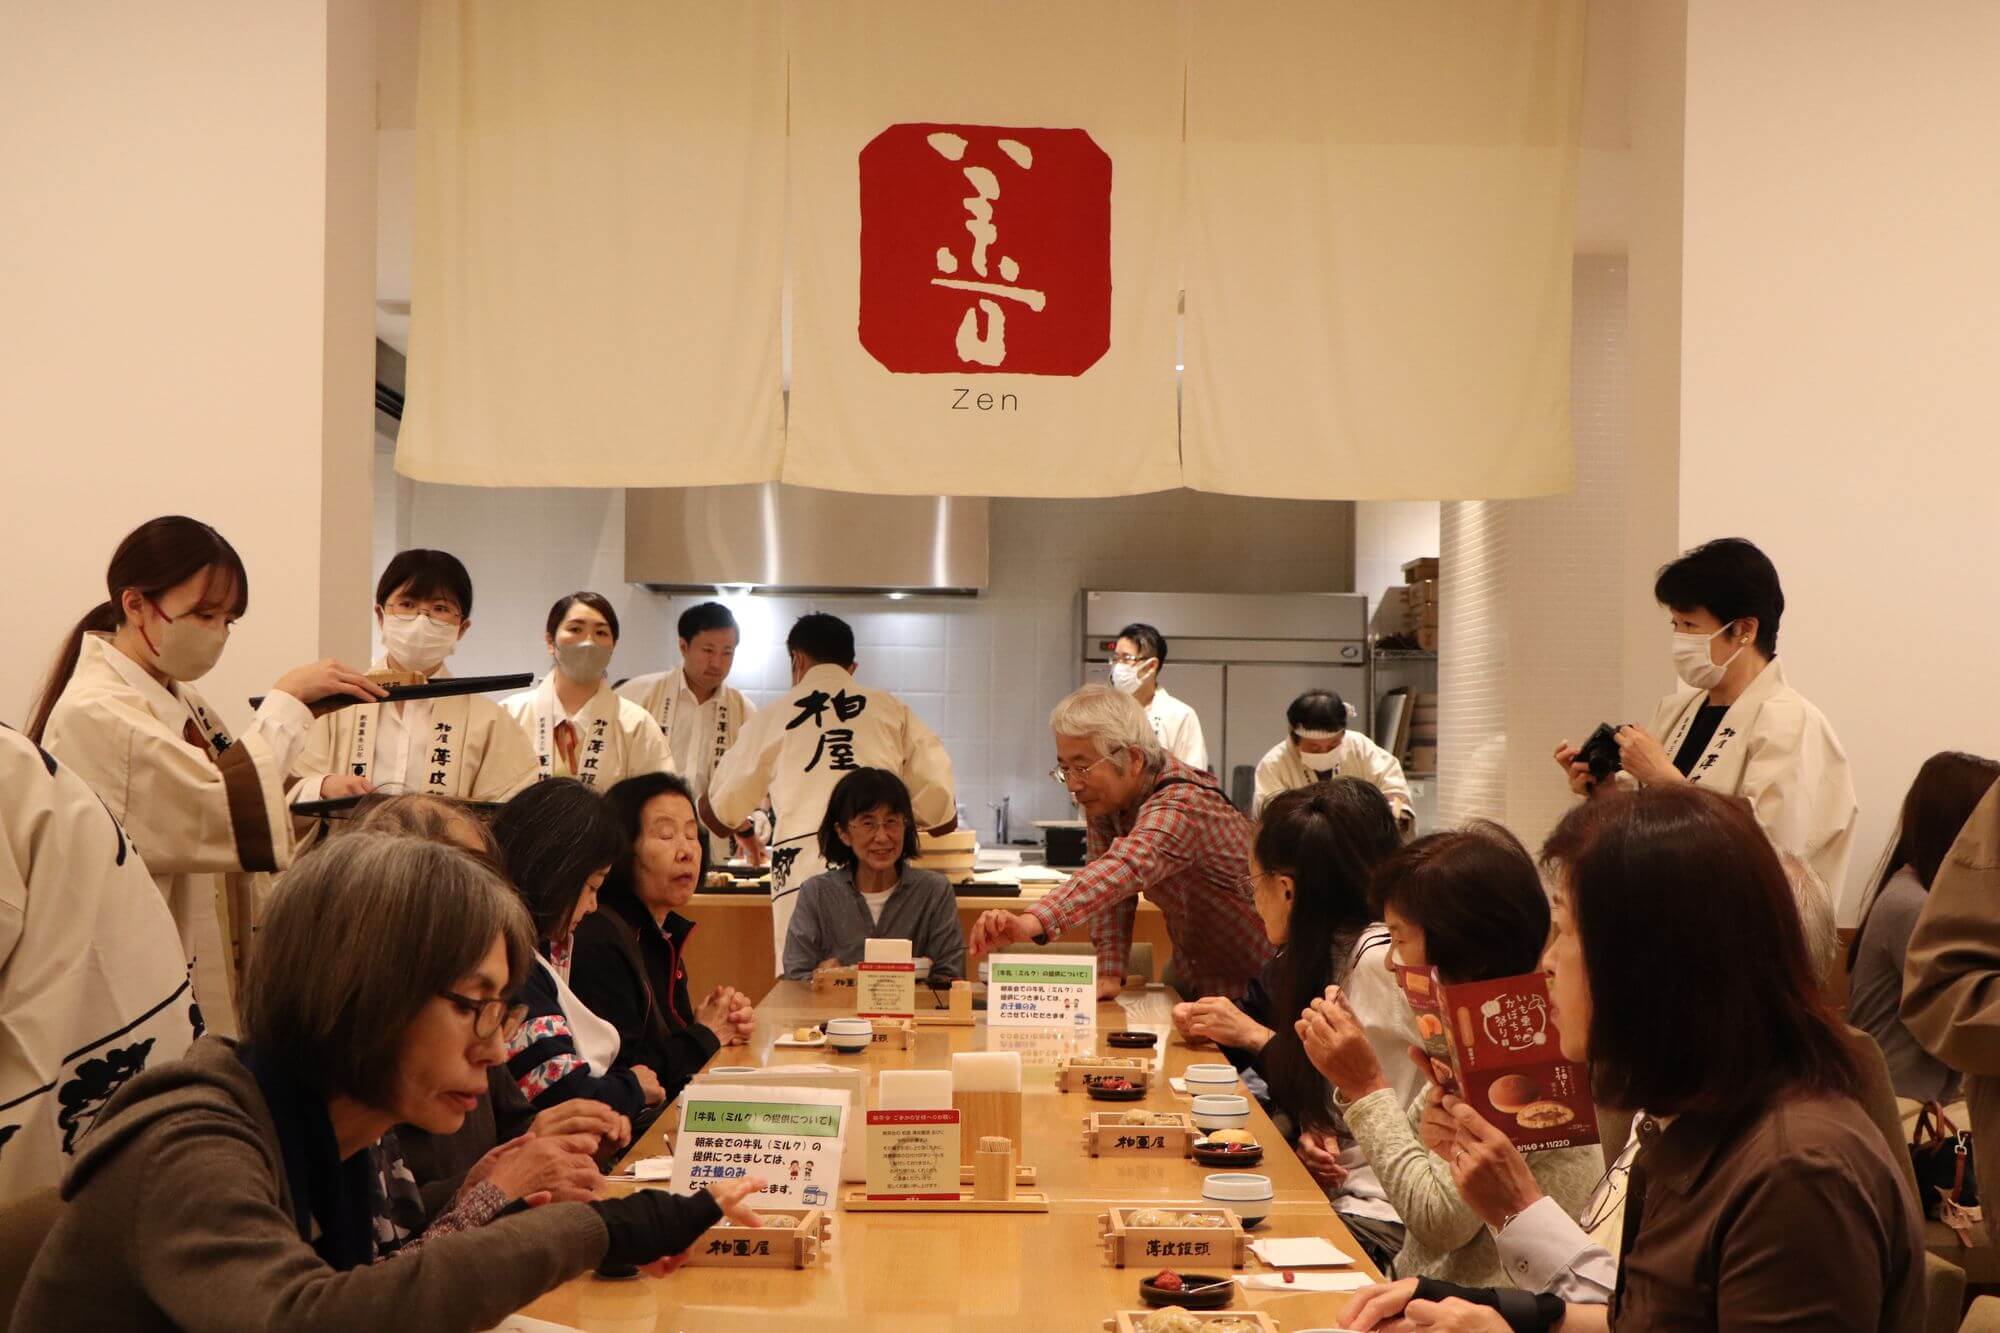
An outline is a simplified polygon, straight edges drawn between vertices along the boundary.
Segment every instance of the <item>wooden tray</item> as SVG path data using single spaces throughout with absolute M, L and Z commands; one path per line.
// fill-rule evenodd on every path
M 870 1020 L 873 1024 L 873 1044 L 892 1050 L 909 1050 L 915 1035 L 915 1024 L 912 1019 L 892 1018 L 877 1018 Z
M 831 1232 L 831 1219 L 825 1209 L 777 1206 L 757 1210 L 766 1217 L 787 1216 L 799 1219 L 796 1228 L 743 1227 L 721 1222 L 710 1228 L 687 1252 L 689 1266 L 802 1269 L 816 1263 Z
M 864 1189 L 852 1189 L 842 1196 L 840 1207 L 845 1211 L 859 1212 L 1022 1213 L 1045 1213 L 1049 1211 L 1049 1199 L 1045 1193 L 1018 1193 L 1013 1200 L 981 1200 L 974 1198 L 970 1192 L 963 1192 L 958 1200 L 870 1200 Z
M 1176 1112 L 1174 1125 L 1128 1126 L 1122 1123 L 1125 1112 L 1093 1112 L 1085 1121 L 1084 1142 L 1090 1157 L 1118 1157 L 1185 1158 L 1192 1155 L 1192 1142 L 1204 1133 L 1195 1127 L 1190 1116 Z M 1145 1140 L 1138 1145 L 1128 1141 L 1135 1139 Z
M 1207 1265 L 1224 1264 L 1236 1270 L 1248 1267 L 1250 1242 L 1235 1211 L 1201 1204 L 1173 1205 L 1173 1211 L 1221 1214 L 1226 1225 L 1217 1227 L 1131 1226 L 1127 1218 L 1141 1208 L 1117 1207 L 1099 1215 L 1105 1258 L 1112 1266 L 1149 1268 L 1180 1267 L 1199 1269 Z
M 1058 1067 L 1057 1080 L 1059 1091 L 1083 1093 L 1085 1077 L 1126 1077 L 1139 1089 L 1148 1089 L 1152 1086 L 1153 1074 L 1150 1061 L 1135 1065 L 1113 1065 L 1104 1063 L 1104 1057 L 1086 1057 L 1062 1062 Z
M 1280 1333 L 1280 1326 L 1268 1314 L 1258 1311 L 1225 1308 L 1213 1311 L 1190 1311 L 1193 1317 L 1205 1323 L 1225 1319 L 1241 1320 L 1264 1333 Z M 1154 1311 L 1120 1311 L 1103 1321 L 1103 1328 L 1111 1333 L 1144 1333 L 1149 1317 Z
M 1038 1183 L 1037 1169 L 1031 1165 L 1017 1165 L 1015 1173 L 1016 1187 L 1032 1187 Z M 973 1184 L 975 1173 L 974 1166 L 961 1166 L 961 1184 L 969 1187 Z

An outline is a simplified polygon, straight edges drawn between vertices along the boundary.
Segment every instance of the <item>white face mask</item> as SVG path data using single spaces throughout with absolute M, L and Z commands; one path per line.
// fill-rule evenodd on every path
M 559 643 L 555 649 L 556 660 L 561 670 L 574 681 L 586 684 L 596 682 L 604 676 L 613 652 L 612 646 L 594 641 Z
M 437 621 L 426 615 L 403 617 L 384 614 L 381 627 L 384 645 L 388 653 L 405 667 L 427 675 L 435 671 L 453 652 L 459 639 L 460 626 Z
M 1300 758 L 1305 767 L 1311 772 L 1325 774 L 1335 771 L 1339 762 L 1338 750 L 1321 753 L 1311 753 L 1300 750 Z
M 228 628 L 204 626 L 189 615 L 171 619 L 154 603 L 154 609 L 161 621 L 156 642 L 141 623 L 140 634 L 154 654 L 156 669 L 171 679 L 181 682 L 193 682 L 203 677 L 215 666 L 228 642 Z
M 1715 638 L 1729 631 L 1731 625 L 1725 625 L 1710 636 L 1697 633 L 1675 633 L 1672 637 L 1672 659 L 1675 672 L 1684 683 L 1695 689 L 1712 690 L 1723 681 L 1728 667 L 1741 653 L 1745 645 L 1740 644 L 1725 663 L 1717 664 L 1712 659 L 1710 646 Z
M 1144 669 L 1147 663 L 1113 663 L 1110 679 L 1113 686 L 1121 692 L 1128 695 L 1136 695 L 1139 691 L 1147 678 Z

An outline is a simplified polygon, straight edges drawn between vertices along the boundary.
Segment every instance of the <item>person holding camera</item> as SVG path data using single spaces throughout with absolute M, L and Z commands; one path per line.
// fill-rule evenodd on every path
M 1742 538 L 1722 538 L 1694 548 L 1659 570 L 1655 598 L 1671 613 L 1673 666 L 1684 687 L 1661 701 L 1649 726 L 1604 727 L 1581 748 L 1562 741 L 1553 754 L 1577 795 L 1609 794 L 1621 783 L 1652 787 L 1688 782 L 1747 800 L 1774 845 L 1803 859 L 1830 894 L 1844 886 L 1859 807 L 1847 758 L 1827 718 L 1789 684 L 1776 657 L 1784 598 L 1775 566 L 1757 546 Z

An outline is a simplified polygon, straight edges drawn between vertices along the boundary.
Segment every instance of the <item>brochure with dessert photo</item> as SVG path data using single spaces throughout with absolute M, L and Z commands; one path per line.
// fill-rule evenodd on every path
M 1523 1150 L 1561 1148 L 1599 1142 L 1587 1067 L 1563 1059 L 1543 973 L 1456 984 L 1442 983 L 1431 969 L 1397 968 L 1398 978 L 1415 1017 L 1435 1082 L 1476 1109 Z

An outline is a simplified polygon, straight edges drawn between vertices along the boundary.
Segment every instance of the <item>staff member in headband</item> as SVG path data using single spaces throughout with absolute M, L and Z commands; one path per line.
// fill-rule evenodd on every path
M 1315 688 L 1299 695 L 1287 709 L 1288 736 L 1265 754 L 1256 767 L 1253 818 L 1278 794 L 1338 776 L 1361 778 L 1380 789 L 1390 805 L 1402 832 L 1414 831 L 1415 819 L 1406 778 L 1400 764 L 1391 753 L 1348 727 L 1350 709 L 1336 692 Z

